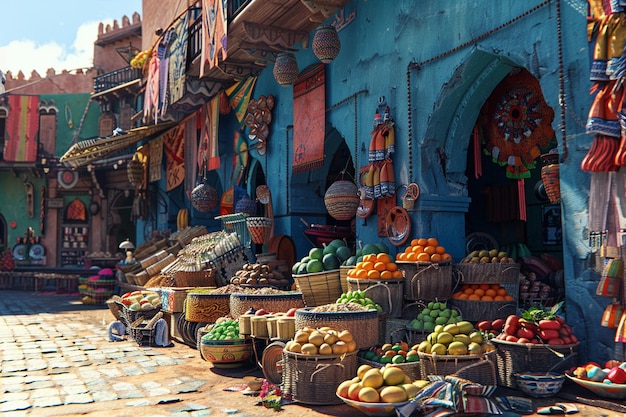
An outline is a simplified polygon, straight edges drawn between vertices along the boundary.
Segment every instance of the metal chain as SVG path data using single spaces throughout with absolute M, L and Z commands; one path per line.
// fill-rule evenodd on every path
M 409 178 L 409 183 L 413 181 L 413 157 L 412 134 L 412 116 L 411 93 L 411 72 L 410 68 L 407 68 L 407 109 L 408 115 L 407 119 L 408 141 L 408 147 L 409 169 L 409 173 L 408 180 Z
M 562 160 L 566 160 L 568 156 L 566 125 L 566 113 L 567 107 L 565 93 L 564 73 L 563 54 L 562 32 L 561 19 L 561 0 L 556 0 L 557 31 L 558 47 L 559 77 L 559 99 L 561 122 L 562 148 Z

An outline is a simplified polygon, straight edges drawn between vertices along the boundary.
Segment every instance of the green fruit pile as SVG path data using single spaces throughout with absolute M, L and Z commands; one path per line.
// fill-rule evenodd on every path
M 352 290 L 342 294 L 337 300 L 335 304 L 344 304 L 353 303 L 361 305 L 365 307 L 369 310 L 377 310 L 379 313 L 382 312 L 382 307 L 370 298 L 366 296 L 366 291 L 362 290 Z
M 461 263 L 514 263 L 513 259 L 509 258 L 507 251 L 500 251 L 497 249 L 484 250 L 477 250 L 470 252 L 466 257 L 461 260 Z
M 202 338 L 204 340 L 226 340 L 243 339 L 239 332 L 239 321 L 231 318 L 223 318 L 212 325 L 210 329 Z
M 358 262 L 363 261 L 363 256 L 368 254 L 389 253 L 389 249 L 383 242 L 369 243 L 363 245 L 362 242 L 358 242 L 360 247 L 356 250 L 355 254 L 349 257 L 344 261 L 342 262 L 341 266 L 356 266 Z
M 409 347 L 407 342 L 402 341 L 393 344 L 387 343 L 380 346 L 376 346 L 372 347 L 367 350 L 361 350 L 359 353 L 359 357 L 375 362 L 383 364 L 398 364 L 410 362 L 419 362 L 419 357 L 417 352 L 418 344 Z
M 441 302 L 431 301 L 420 311 L 416 318 L 411 321 L 408 326 L 414 330 L 429 332 L 433 332 L 437 325 L 442 325 L 458 323 L 464 320 L 459 313 L 454 309 L 447 308 L 447 302 Z
M 315 247 L 311 249 L 307 255 L 293 265 L 292 270 L 292 275 L 300 275 L 323 272 L 324 271 L 336 270 L 352 255 L 352 251 L 342 239 L 336 239 L 323 247 Z
M 479 355 L 496 348 L 489 342 L 485 342 L 482 332 L 474 328 L 474 325 L 468 321 L 462 321 L 458 323 L 443 325 L 436 325 L 434 331 L 429 334 L 426 339 L 418 345 L 417 351 L 430 354 L 445 355 Z

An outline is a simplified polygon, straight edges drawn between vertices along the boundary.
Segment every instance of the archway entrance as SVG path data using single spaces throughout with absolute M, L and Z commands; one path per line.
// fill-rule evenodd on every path
M 107 250 L 111 253 L 117 253 L 119 250 L 119 243 L 127 239 L 137 245 L 136 232 L 136 227 L 132 217 L 134 193 L 131 189 L 117 192 L 111 200 L 110 209 L 108 213 L 107 244 Z

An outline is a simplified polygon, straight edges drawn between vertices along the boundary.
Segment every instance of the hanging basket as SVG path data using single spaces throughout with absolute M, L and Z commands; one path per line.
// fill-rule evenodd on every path
M 191 195 L 191 203 L 195 209 L 201 212 L 209 212 L 217 206 L 219 201 L 217 191 L 212 187 L 208 185 L 204 184 L 199 184 L 192 190 Z
M 277 55 L 273 71 L 273 75 L 278 83 L 283 86 L 287 86 L 293 84 L 297 78 L 299 73 L 299 70 L 295 55 L 291 53 L 285 52 Z
M 132 159 L 132 160 L 128 162 L 127 167 L 127 171 L 128 179 L 131 184 L 136 185 L 142 183 L 144 178 L 144 165 L 139 160 L 136 153 Z
M 355 217 L 359 206 L 360 200 L 357 187 L 352 181 L 340 180 L 333 183 L 326 192 L 324 198 L 324 203 L 329 214 L 336 220 L 350 220 Z
M 253 243 L 258 244 L 265 244 L 269 241 L 272 229 L 273 224 L 273 220 L 271 218 L 263 217 L 246 217 L 246 224 L 251 237 Z
M 541 170 L 541 176 L 544 188 L 551 204 L 560 204 L 560 166 L 558 162 L 559 155 L 555 153 L 542 154 L 542 158 L 544 165 Z
M 235 206 L 235 213 L 244 213 L 253 216 L 257 214 L 257 206 L 256 201 L 250 199 L 247 194 L 237 202 Z
M 320 25 L 317 29 L 312 42 L 312 49 L 316 57 L 323 63 L 330 63 L 336 58 L 340 51 L 341 45 L 337 30 L 331 25 Z

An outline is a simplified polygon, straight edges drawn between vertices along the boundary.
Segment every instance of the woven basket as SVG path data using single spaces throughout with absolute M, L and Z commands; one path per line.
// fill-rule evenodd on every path
M 216 269 L 209 269 L 208 270 L 196 271 L 177 271 L 173 273 L 173 276 L 177 286 L 182 287 L 216 287 Z
M 312 307 L 335 303 L 342 293 L 342 289 L 340 279 L 340 270 L 325 271 L 318 273 L 296 275 L 292 275 L 297 286 L 302 293 L 306 307 Z
M 481 284 L 485 283 L 492 284 L 499 284 L 506 289 L 508 293 L 516 300 L 519 294 L 520 276 L 520 264 L 514 263 L 460 263 L 453 266 L 458 272 L 460 281 L 465 284 Z
M 455 374 L 466 366 L 478 363 L 486 360 L 495 361 L 496 350 L 479 355 L 435 355 L 423 352 L 417 352 L 420 359 L 421 372 L 423 377 L 427 377 L 429 375 L 443 375 L 441 376 Z
M 560 201 L 560 163 L 554 163 L 552 164 L 544 165 L 541 170 L 541 175 L 543 184 L 550 203 L 554 204 L 558 204 Z
M 402 370 L 412 381 L 424 379 L 422 376 L 420 363 L 418 362 L 408 362 L 397 364 L 392 365 Z M 376 368 L 380 368 L 384 366 L 384 365 L 378 362 L 368 360 L 358 356 L 358 361 L 359 365 L 366 364 Z
M 127 167 L 127 173 L 129 182 L 134 185 L 142 183 L 144 178 L 144 167 L 143 163 L 139 160 L 136 152 L 132 159 L 128 162 Z
M 515 373 L 531 372 L 561 372 L 575 365 L 578 354 L 578 343 L 567 345 L 542 345 L 528 344 L 504 341 L 493 339 L 492 341 L 497 347 L 496 354 L 498 385 L 514 388 L 517 387 L 514 376 Z
M 143 270 L 145 271 L 141 271 L 134 275 L 134 281 L 135 285 L 139 286 L 143 286 L 147 283 L 150 278 L 150 275 L 148 275 L 147 271 Z
M 185 320 L 192 322 L 197 322 L 214 323 L 219 318 L 229 315 L 230 311 L 230 294 L 216 294 L 195 292 L 192 291 L 187 293 L 185 304 Z
M 349 270 L 355 268 L 352 266 L 340 266 L 340 282 L 342 293 L 346 293 L 350 290 L 350 286 L 348 283 L 347 279 L 347 275 Z
M 350 181 L 343 180 L 339 180 L 330 185 L 325 194 L 324 201 L 328 213 L 336 220 L 350 220 L 356 216 L 357 211 L 360 201 L 356 184 Z
M 285 312 L 292 308 L 300 308 L 304 307 L 304 301 L 301 293 L 297 292 L 292 293 L 276 294 L 252 294 L 234 293 L 230 295 L 230 315 L 236 320 L 243 314 L 252 308 L 256 310 L 263 308 L 268 311 L 277 312 Z
M 266 244 L 270 238 L 273 225 L 273 221 L 271 218 L 263 217 L 247 217 L 246 220 L 246 225 L 251 237 L 252 242 L 256 244 Z
M 407 300 L 416 300 L 429 301 L 437 299 L 441 301 L 449 299 L 452 293 L 453 287 L 453 270 L 451 264 L 435 263 L 422 263 L 397 261 L 399 269 L 403 271 L 405 278 L 404 298 Z
M 283 350 L 283 392 L 292 395 L 294 400 L 304 404 L 319 405 L 327 405 L 342 404 L 343 402 L 335 393 L 340 383 L 355 376 L 357 369 L 357 356 L 355 351 L 344 355 L 304 355 Z
M 184 311 L 184 306 L 188 291 L 193 288 L 162 288 L 161 291 L 162 311 L 174 313 Z
M 517 299 L 510 301 L 485 301 L 465 300 L 453 298 L 448 300 L 448 304 L 457 308 L 461 313 L 463 319 L 473 322 L 484 320 L 494 320 L 500 318 L 505 318 L 511 315 L 516 315 L 518 304 Z
M 155 264 L 159 261 L 167 257 L 168 253 L 167 251 L 163 250 L 158 250 L 158 251 L 148 256 L 140 261 L 141 268 L 145 270 L 147 268 Z
M 495 369 L 495 365 L 493 360 L 482 360 L 465 366 L 457 371 L 455 375 L 459 377 L 476 383 L 485 386 L 490 386 L 495 387 L 497 384 L 497 377 Z
M 344 330 L 349 330 L 353 337 L 358 349 L 368 348 L 376 345 L 380 342 L 379 335 L 381 324 L 379 315 L 376 310 L 343 312 L 313 312 L 310 307 L 298 309 L 295 314 L 296 319 L 296 331 L 306 327 L 317 328 L 326 326 L 331 327 L 339 331 Z
M 158 261 L 154 264 L 149 266 L 145 270 L 149 277 L 152 277 L 158 274 L 167 266 L 176 261 L 176 257 L 173 255 L 168 253 L 164 258 Z
M 120 314 L 119 319 L 128 329 L 134 321 L 135 322 L 142 317 L 146 320 L 150 319 L 157 315 L 161 310 L 161 308 L 156 308 L 148 310 L 138 311 L 134 311 L 129 309 L 123 304 L 116 301 L 118 305 Z
M 200 212 L 209 212 L 215 208 L 218 204 L 219 200 L 218 195 L 216 189 L 206 184 L 199 184 L 192 190 L 191 197 L 191 202 L 194 208 Z
M 368 279 L 346 278 L 351 290 L 356 290 L 365 291 L 366 296 L 376 302 L 389 317 L 394 318 L 398 318 L 402 316 L 404 289 L 404 279 L 397 279 L 375 280 Z

